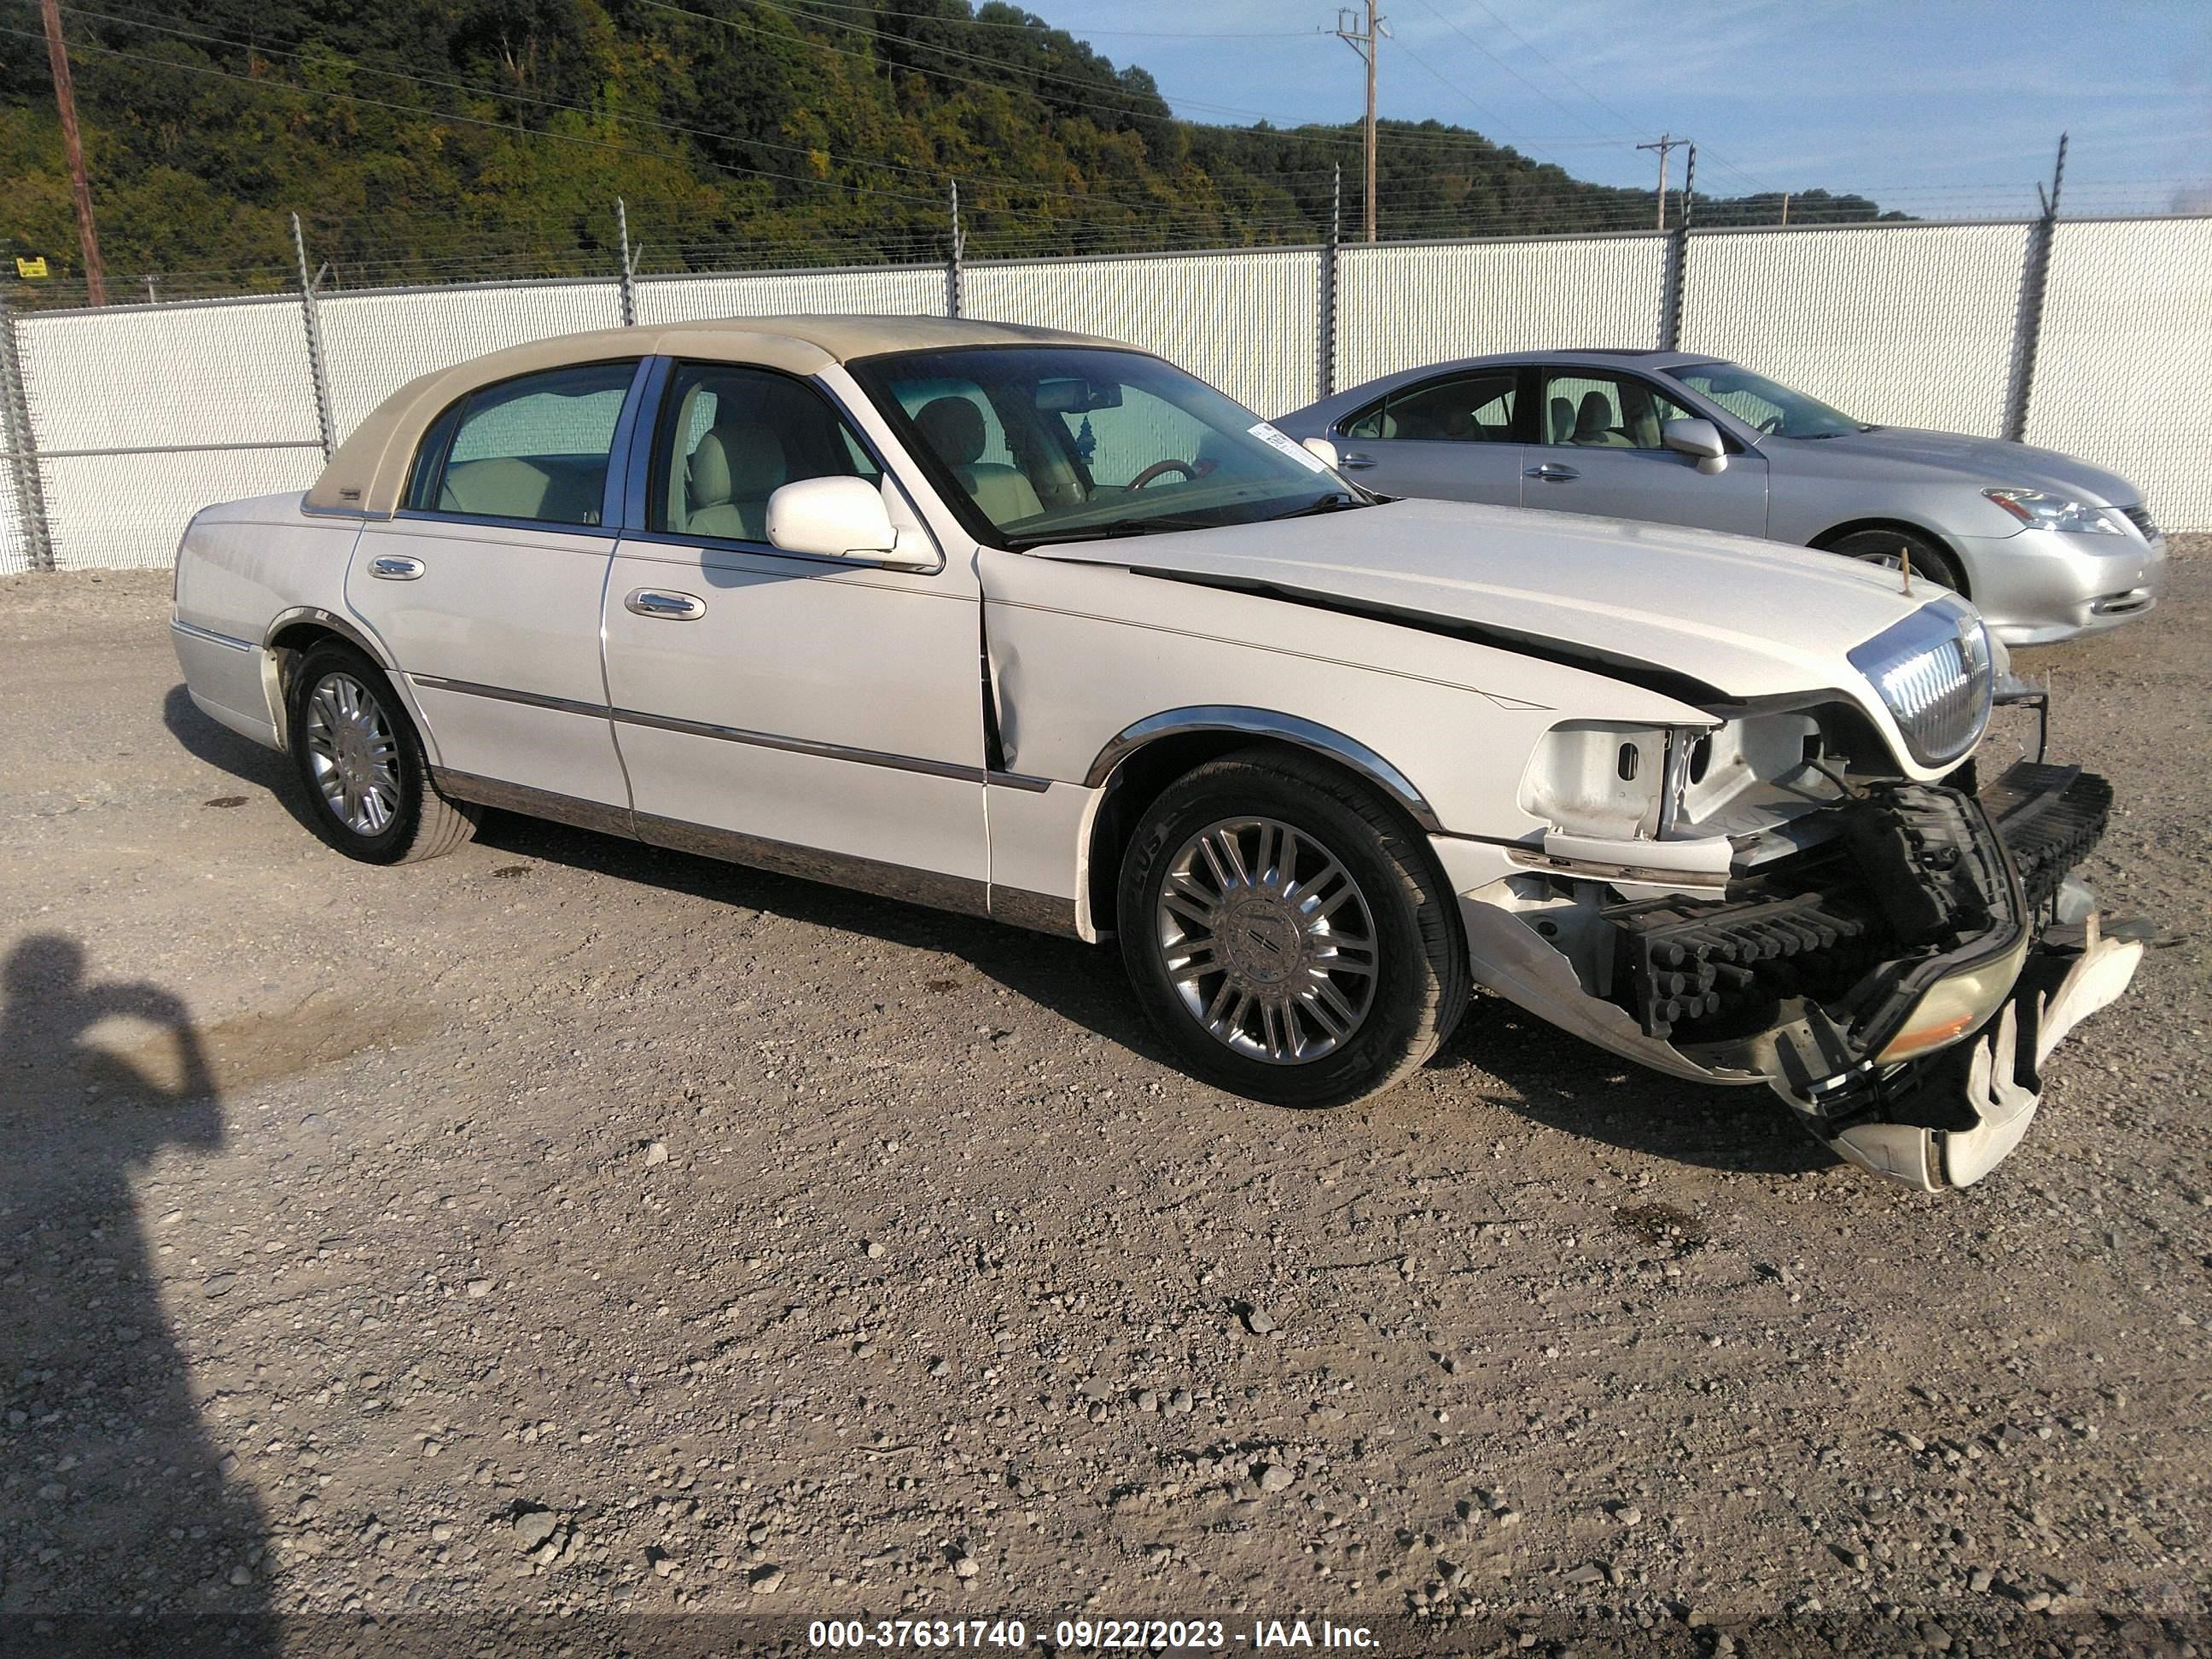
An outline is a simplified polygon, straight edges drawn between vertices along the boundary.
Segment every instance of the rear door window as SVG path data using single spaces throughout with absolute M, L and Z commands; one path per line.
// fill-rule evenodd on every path
M 1519 372 L 1510 367 L 1447 376 L 1395 390 L 1380 402 L 1357 415 L 1342 428 L 1344 436 L 1354 440 L 1472 442 L 1513 442 Z
M 580 366 L 523 376 L 472 392 L 433 423 L 414 464 L 406 501 L 410 511 L 590 527 L 600 525 L 612 441 L 637 365 L 632 361 Z

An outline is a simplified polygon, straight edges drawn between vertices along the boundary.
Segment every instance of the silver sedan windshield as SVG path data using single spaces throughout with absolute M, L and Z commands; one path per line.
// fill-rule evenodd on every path
M 1668 371 L 1670 377 L 1715 403 L 1761 433 L 1787 437 L 1822 438 L 1874 428 L 1811 397 L 1735 364 L 1711 362 L 1686 365 Z
M 856 375 L 936 474 L 940 489 L 990 526 L 993 539 L 1010 547 L 1223 526 L 1362 504 L 1362 499 L 1310 452 L 1218 392 L 1164 361 L 1134 351 L 1081 347 L 997 347 L 897 354 L 854 366 Z

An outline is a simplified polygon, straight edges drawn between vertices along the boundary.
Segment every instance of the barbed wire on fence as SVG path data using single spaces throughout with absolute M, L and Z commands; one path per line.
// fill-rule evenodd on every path
M 2188 430 L 2155 418 L 2212 371 L 2212 216 L 1726 227 L 1662 233 L 1599 215 L 1576 230 L 1468 239 L 1447 215 L 1405 225 L 1443 234 L 1355 245 L 1316 241 L 1310 225 L 1283 220 L 1277 244 L 1162 247 L 1162 236 L 1102 234 L 1082 258 L 1048 238 L 1008 235 L 969 249 L 956 268 L 939 226 L 828 235 L 661 237 L 632 218 L 632 276 L 623 280 L 620 232 L 611 206 L 603 228 L 589 215 L 557 216 L 486 240 L 459 229 L 433 244 L 326 264 L 310 245 L 292 268 L 173 273 L 154 303 L 70 309 L 56 285 L 35 313 L 0 305 L 0 328 L 24 393 L 0 485 L 0 568 L 161 562 L 186 514 L 209 500 L 304 487 L 325 448 L 406 378 L 499 346 L 576 330 L 792 311 L 950 312 L 1108 334 L 1177 360 L 1266 414 L 1415 363 L 1517 346 L 1666 343 L 1732 355 L 1875 419 L 2017 437 L 2075 449 L 2146 484 L 2179 528 L 2212 525 L 2212 484 Z M 2057 228 L 2047 295 L 2023 277 Z
M 611 279 L 620 276 L 612 205 L 602 228 L 580 235 L 578 221 L 490 233 L 458 224 L 442 239 L 331 258 L 309 243 L 309 255 L 327 291 L 503 281 Z M 740 274 L 782 270 L 942 264 L 951 254 L 950 225 L 927 222 L 866 229 L 773 230 L 740 235 L 655 234 L 653 225 L 632 214 L 633 273 L 641 277 Z M 1177 229 L 1141 222 L 996 226 L 989 208 L 970 212 L 964 240 L 969 263 L 1311 246 L 1326 240 L 1326 229 L 1301 215 L 1243 218 L 1231 236 L 1219 226 Z M 1473 222 L 1455 210 L 1399 214 L 1387 222 L 1388 236 L 1379 245 L 1655 234 L 1649 204 L 1568 210 L 1549 208 L 1493 213 Z M 296 287 L 296 272 L 286 263 L 153 271 L 110 277 L 110 301 L 123 305 L 284 293 Z M 1923 216 L 1886 222 L 1820 201 L 1793 204 L 1786 228 L 2027 222 L 2032 212 L 1990 212 L 1987 195 L 1963 194 L 1954 212 L 1931 191 Z M 2070 190 L 2070 219 L 2175 216 L 2145 188 L 2104 190 L 2089 185 Z M 0 283 L 0 294 L 19 311 L 74 308 L 88 302 L 81 280 L 58 278 Z M 1698 235 L 1763 227 L 1732 222 L 1699 227 Z

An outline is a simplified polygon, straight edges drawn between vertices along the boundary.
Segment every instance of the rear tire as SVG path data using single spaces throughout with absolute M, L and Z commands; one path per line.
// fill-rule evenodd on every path
M 348 645 L 328 641 L 308 649 L 292 678 L 289 707 L 289 744 L 294 764 L 306 793 L 310 823 L 321 840 L 347 856 L 368 864 L 392 865 L 420 861 L 453 851 L 473 837 L 481 809 L 443 798 L 432 784 L 423 744 L 387 678 L 362 653 Z
M 1466 1007 L 1470 974 L 1451 892 L 1419 832 L 1392 807 L 1330 766 L 1293 752 L 1253 748 L 1199 766 L 1168 787 L 1141 818 L 1122 860 L 1117 909 L 1124 963 L 1146 1015 L 1193 1075 L 1241 1096 L 1298 1109 L 1337 1106 L 1390 1089 L 1431 1057 Z
M 1826 550 L 1895 571 L 1900 568 L 1900 547 L 1908 550 L 1913 574 L 1964 597 L 1970 597 L 1963 574 L 1951 553 L 1923 534 L 1899 530 L 1866 530 L 1853 532 L 1827 544 Z

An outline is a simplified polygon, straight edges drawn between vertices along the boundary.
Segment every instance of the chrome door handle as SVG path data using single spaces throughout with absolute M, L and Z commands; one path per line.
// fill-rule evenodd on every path
M 635 614 L 658 619 L 687 621 L 698 619 L 705 614 L 706 607 L 702 600 L 688 593 L 644 589 L 630 592 L 624 600 L 625 608 Z
M 427 567 L 421 559 L 407 556 L 379 556 L 369 561 L 369 573 L 375 579 L 389 580 L 412 580 L 419 579 L 425 574 Z
M 1552 482 L 1562 482 L 1574 479 L 1580 476 L 1577 470 L 1560 464 L 1547 463 L 1526 471 L 1524 477 Z
M 1365 470 L 1373 467 L 1376 463 L 1372 456 L 1361 453 L 1351 452 L 1341 454 L 1339 464 L 1340 470 L 1352 471 Z

